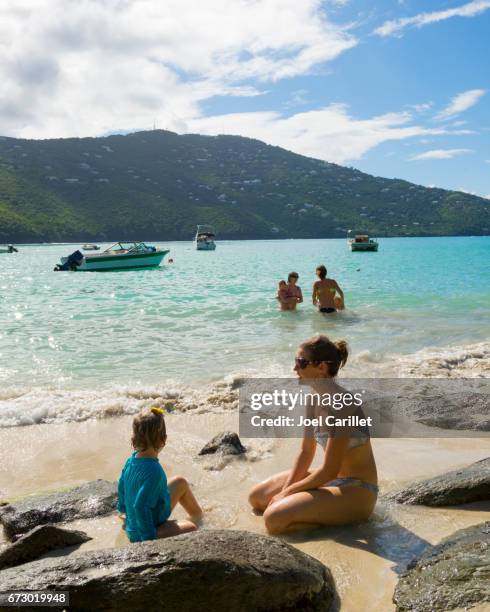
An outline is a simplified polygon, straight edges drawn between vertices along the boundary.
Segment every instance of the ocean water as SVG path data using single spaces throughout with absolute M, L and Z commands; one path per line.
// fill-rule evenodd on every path
M 490 355 L 490 237 L 455 237 L 447 238 L 381 238 L 379 253 L 351 253 L 343 240 L 219 241 L 215 252 L 197 252 L 191 242 L 164 243 L 175 262 L 156 269 L 97 273 L 54 273 L 53 268 L 61 256 L 70 253 L 80 245 L 37 245 L 20 247 L 19 254 L 0 254 L 0 426 L 60 420 L 80 420 L 101 414 L 135 411 L 142 403 L 192 393 L 240 375 L 266 376 L 290 374 L 297 345 L 316 332 L 347 340 L 352 351 L 345 374 L 366 376 L 418 374 L 444 376 L 459 368 L 464 375 L 485 375 Z M 318 264 L 325 264 L 346 294 L 346 311 L 332 315 L 320 315 L 311 304 L 311 289 Z M 295 312 L 280 312 L 275 298 L 277 283 L 292 270 L 298 271 L 305 300 Z

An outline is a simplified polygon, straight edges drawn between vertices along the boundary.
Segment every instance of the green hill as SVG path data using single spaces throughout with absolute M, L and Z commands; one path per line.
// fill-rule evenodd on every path
M 156 130 L 108 137 L 31 140 L 0 137 L 0 242 L 65 241 L 136 239 L 192 239 L 198 222 L 214 225 L 219 238 L 344 237 L 347 229 L 362 230 L 378 236 L 411 235 L 478 235 L 490 233 L 490 201 L 469 194 L 419 186 L 402 180 L 374 177 L 356 170 L 305 157 L 252 139 L 230 136 L 178 135 L 168 131 Z

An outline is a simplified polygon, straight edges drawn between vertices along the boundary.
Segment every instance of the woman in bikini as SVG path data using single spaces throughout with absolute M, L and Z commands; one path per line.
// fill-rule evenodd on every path
M 253 487 L 249 495 L 249 502 L 255 510 L 262 511 L 267 530 L 273 534 L 285 533 L 326 525 L 344 525 L 368 519 L 375 507 L 378 492 L 376 466 L 367 429 L 359 428 L 339 431 L 323 425 L 316 429 L 305 427 L 302 443 L 292 469 L 277 474 Z M 309 339 L 300 346 L 294 368 L 301 384 L 307 382 L 315 393 L 322 394 L 344 393 L 345 391 L 336 381 L 337 372 L 346 362 L 348 355 L 347 345 L 343 340 L 335 343 L 321 335 Z M 337 411 L 318 405 L 312 405 L 307 408 L 306 417 L 322 417 L 322 423 L 326 415 L 345 416 L 352 413 L 353 408 Z M 323 460 L 320 468 L 310 469 L 318 445 L 323 449 Z
M 285 294 L 285 298 L 281 301 L 281 305 L 283 310 L 295 310 L 297 304 L 303 302 L 303 297 L 301 289 L 296 283 L 297 283 L 299 276 L 297 272 L 290 272 L 288 276 L 287 288 Z
M 316 268 L 316 273 L 319 279 L 314 282 L 312 296 L 313 305 L 318 305 L 320 313 L 333 313 L 344 308 L 344 294 L 342 290 L 334 279 L 327 278 L 327 268 L 323 265 L 321 265 Z M 339 297 L 335 297 L 338 292 Z

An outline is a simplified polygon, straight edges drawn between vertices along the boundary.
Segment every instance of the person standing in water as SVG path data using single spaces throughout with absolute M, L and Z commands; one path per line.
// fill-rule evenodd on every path
M 369 519 L 375 507 L 378 493 L 377 469 L 370 441 L 369 428 L 362 425 L 344 428 L 322 425 L 314 428 L 308 425 L 304 430 L 304 436 L 299 451 L 291 469 L 277 474 L 254 486 L 249 493 L 249 502 L 254 510 L 262 512 L 266 528 L 270 534 L 279 534 L 328 525 L 346 525 Z M 325 423 L 326 417 L 332 415 L 332 411 L 316 398 L 337 393 L 342 395 L 345 391 L 336 381 L 338 370 L 347 362 L 348 348 L 344 341 L 333 342 L 326 336 L 320 335 L 309 339 L 299 347 L 294 368 L 300 383 L 309 385 L 313 389 L 312 398 L 306 408 L 306 417 Z M 333 411 L 337 417 L 343 418 L 352 415 L 364 416 L 360 407 L 353 408 L 346 404 L 342 409 Z M 320 467 L 312 467 L 316 448 L 320 448 L 323 456 Z
M 287 290 L 285 294 L 285 301 L 280 303 L 288 306 L 282 309 L 292 310 L 296 310 L 296 305 L 303 302 L 303 297 L 301 289 L 296 283 L 297 283 L 299 276 L 297 272 L 290 272 L 288 276 Z
M 314 306 L 318 305 L 320 313 L 333 313 L 344 308 L 344 294 L 342 290 L 334 279 L 327 278 L 327 268 L 323 265 L 321 265 L 316 268 L 316 273 L 319 279 L 313 284 L 312 300 Z M 338 292 L 339 297 L 335 297 Z

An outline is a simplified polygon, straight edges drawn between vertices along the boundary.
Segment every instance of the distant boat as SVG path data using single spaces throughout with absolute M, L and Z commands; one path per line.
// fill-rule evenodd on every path
M 10 244 L 5 247 L 0 247 L 0 253 L 17 253 L 18 251 L 18 249 L 11 244 Z
M 209 225 L 198 225 L 196 234 L 195 238 L 196 250 L 211 251 L 216 249 L 216 245 L 214 241 L 215 237 L 214 229 Z
M 118 242 L 107 249 L 99 253 L 88 255 L 84 255 L 80 251 L 76 251 L 69 256 L 61 258 L 60 263 L 55 269 L 57 271 L 65 270 L 82 271 L 101 271 L 155 267 L 159 265 L 169 250 L 159 249 L 153 246 L 149 246 L 142 242 Z
M 95 250 L 99 250 L 100 248 L 98 245 L 94 244 L 84 244 L 82 248 L 84 251 Z
M 354 238 L 348 238 L 348 243 L 352 252 L 365 252 L 369 251 L 374 252 L 378 251 L 378 247 L 379 245 L 377 241 L 371 238 L 366 234 L 356 234 Z M 348 233 L 350 235 L 350 229 Z

